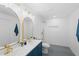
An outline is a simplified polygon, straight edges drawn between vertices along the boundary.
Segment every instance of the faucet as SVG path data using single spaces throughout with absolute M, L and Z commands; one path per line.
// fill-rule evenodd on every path
M 6 44 L 4 47 L 4 53 L 5 55 L 11 52 L 13 49 L 9 44 Z

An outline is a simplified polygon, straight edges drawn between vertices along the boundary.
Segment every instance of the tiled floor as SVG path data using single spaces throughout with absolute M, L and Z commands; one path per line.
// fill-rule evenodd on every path
M 54 45 L 50 45 L 52 46 L 49 48 L 49 53 L 47 55 L 43 54 L 43 56 L 75 56 L 70 49 L 71 48 L 60 46 Z

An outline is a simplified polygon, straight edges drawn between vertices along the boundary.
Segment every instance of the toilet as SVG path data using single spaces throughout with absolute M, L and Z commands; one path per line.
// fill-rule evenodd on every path
M 50 46 L 48 43 L 44 42 L 42 44 L 42 53 L 44 54 L 48 54 L 48 49 Z

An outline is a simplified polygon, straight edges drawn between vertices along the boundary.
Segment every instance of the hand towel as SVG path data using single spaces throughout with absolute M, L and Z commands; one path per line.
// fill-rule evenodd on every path
M 17 23 L 14 30 L 14 31 L 17 37 L 18 33 L 19 33 Z
M 78 19 L 77 30 L 76 34 L 78 42 L 79 42 L 79 21 Z

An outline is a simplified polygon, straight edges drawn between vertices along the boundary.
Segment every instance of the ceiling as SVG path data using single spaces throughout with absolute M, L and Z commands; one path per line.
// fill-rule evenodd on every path
M 53 18 L 53 16 L 56 16 L 58 18 L 62 18 L 67 17 L 79 8 L 79 3 L 25 3 L 21 4 L 17 4 L 23 6 L 24 9 L 29 11 L 36 15 L 41 17 L 46 20 L 47 19 Z

